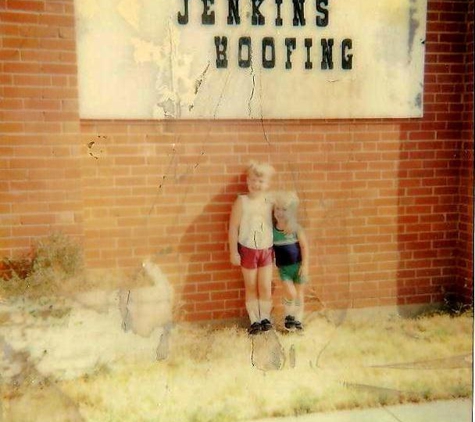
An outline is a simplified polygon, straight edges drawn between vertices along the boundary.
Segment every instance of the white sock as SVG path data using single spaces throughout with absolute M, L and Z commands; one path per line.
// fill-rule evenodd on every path
M 292 300 L 286 299 L 288 298 L 283 297 L 282 300 L 284 307 L 284 312 L 285 316 L 294 316 L 294 301 Z
M 304 303 L 298 299 L 296 300 L 295 301 L 295 316 L 296 320 L 302 322 L 304 310 Z
M 259 300 L 259 305 L 261 321 L 265 319 L 268 319 L 270 322 L 270 316 L 272 308 L 272 301 Z
M 253 300 L 246 301 L 246 309 L 248 313 L 251 324 L 260 321 L 259 304 L 258 300 L 255 299 Z

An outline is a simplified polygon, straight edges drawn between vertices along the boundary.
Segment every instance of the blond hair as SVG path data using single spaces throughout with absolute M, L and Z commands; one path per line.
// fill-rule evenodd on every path
M 264 163 L 260 163 L 255 161 L 251 161 L 249 165 L 247 170 L 247 174 L 248 176 L 252 175 L 256 175 L 258 177 L 272 177 L 275 172 L 275 170 L 270 164 Z
M 274 201 L 274 205 L 279 206 L 296 211 L 299 204 L 299 199 L 297 193 L 293 191 L 280 191 L 275 194 Z

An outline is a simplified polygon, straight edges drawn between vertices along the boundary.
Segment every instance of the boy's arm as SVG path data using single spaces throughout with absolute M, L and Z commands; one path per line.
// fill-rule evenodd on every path
M 238 197 L 234 203 L 231 213 L 229 224 L 228 238 L 229 244 L 230 260 L 233 265 L 240 265 L 240 256 L 238 252 L 238 237 L 239 229 L 242 213 L 242 206 L 241 201 Z
M 300 271 L 300 275 L 307 277 L 308 275 L 309 248 L 307 238 L 304 231 L 300 226 L 297 231 L 297 237 L 300 245 L 302 260 Z
M 301 231 L 301 228 L 297 221 L 297 219 L 295 215 L 291 215 L 286 225 L 286 228 L 284 229 L 284 233 L 289 235 L 294 233 L 297 232 L 297 236 L 300 229 Z

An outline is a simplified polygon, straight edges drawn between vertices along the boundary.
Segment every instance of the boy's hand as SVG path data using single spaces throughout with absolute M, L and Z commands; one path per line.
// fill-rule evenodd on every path
M 240 253 L 235 253 L 230 255 L 230 260 L 232 264 L 232 265 L 236 266 L 240 266 L 241 264 L 241 258 L 239 254 Z
M 296 221 L 294 220 L 290 220 L 286 225 L 285 229 L 283 230 L 286 235 L 288 235 L 294 233 L 298 231 L 299 227 Z
M 308 274 L 309 270 L 308 269 L 308 265 L 306 264 L 301 264 L 299 271 L 299 276 L 304 279 L 308 279 Z

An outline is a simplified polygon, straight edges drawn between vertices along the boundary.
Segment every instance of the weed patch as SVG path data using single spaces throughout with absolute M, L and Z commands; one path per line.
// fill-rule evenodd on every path
M 2 262 L 3 274 L 0 287 L 0 294 L 5 297 L 23 296 L 33 298 L 58 294 L 66 289 L 66 284 L 74 282 L 75 278 L 83 272 L 83 257 L 81 247 L 70 238 L 60 233 L 56 233 L 38 241 L 29 255 L 18 259 L 4 258 Z

